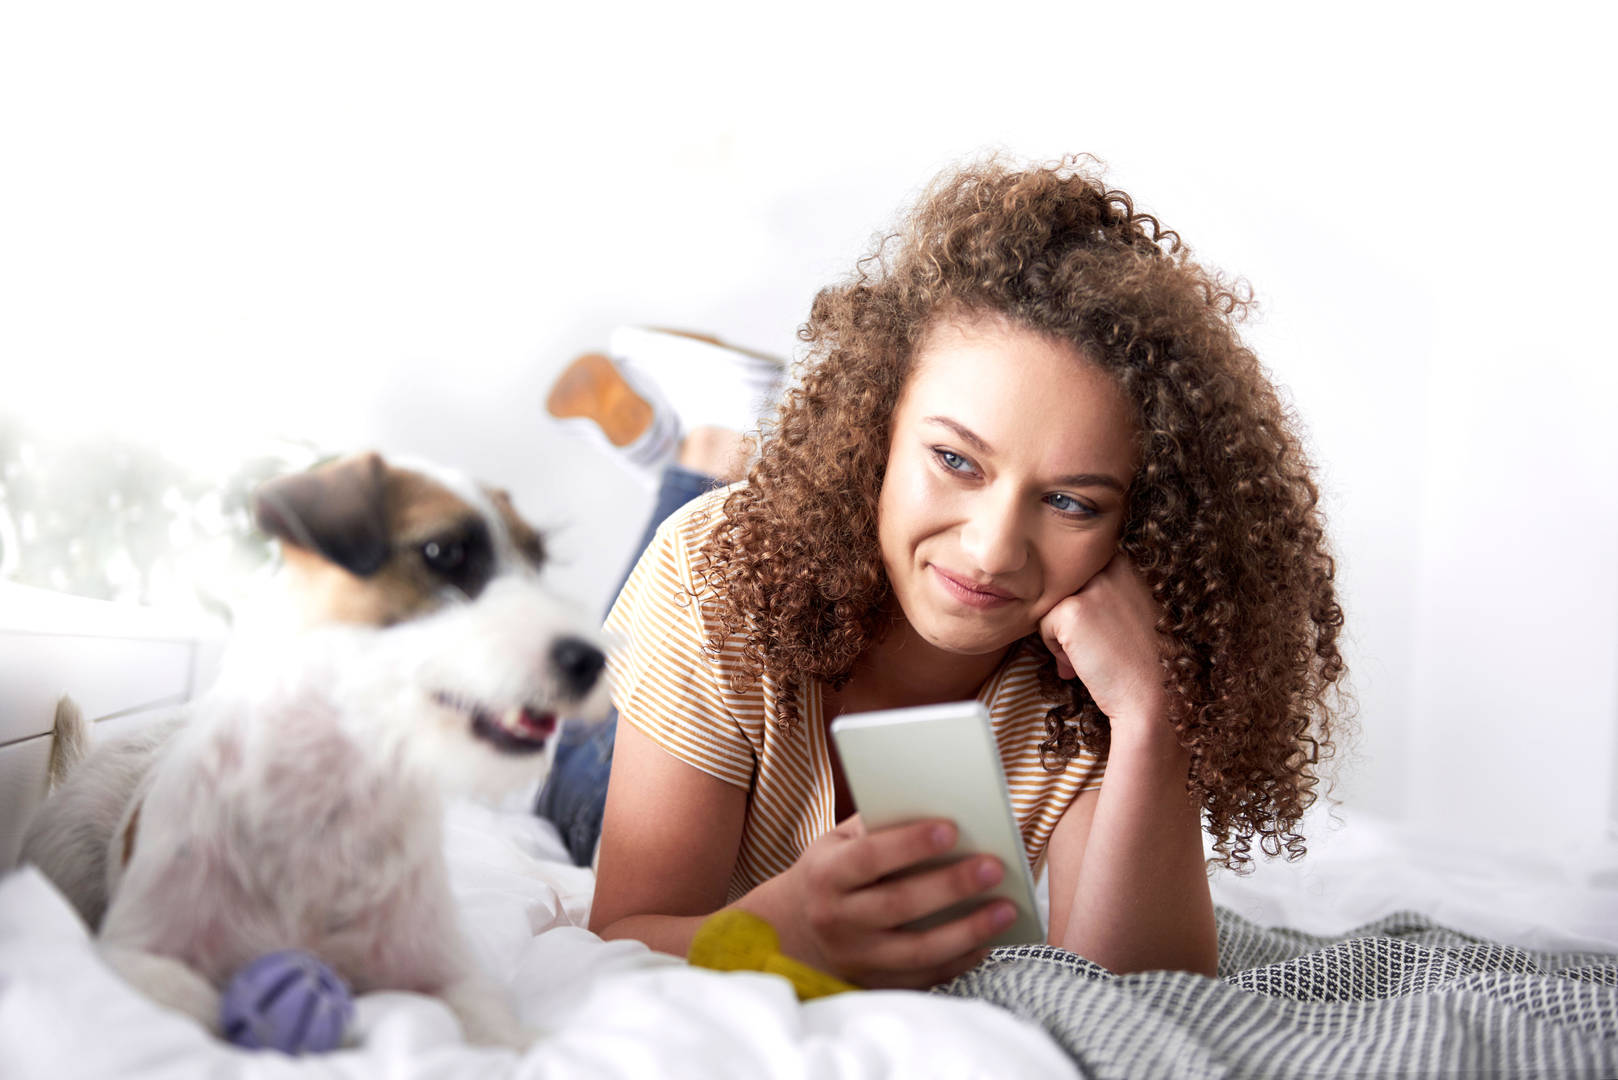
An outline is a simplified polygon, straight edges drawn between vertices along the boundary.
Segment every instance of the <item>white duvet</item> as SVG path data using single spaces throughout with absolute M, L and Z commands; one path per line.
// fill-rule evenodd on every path
M 0 1078 L 315 1076 L 350 1077 L 769 1077 L 984 1076 L 1057 1077 L 1077 1075 L 1067 1056 L 1040 1030 L 991 1005 L 914 992 L 863 992 L 798 1004 L 786 981 L 770 975 L 702 971 L 632 942 L 604 942 L 584 929 L 593 874 L 570 865 L 549 826 L 526 814 L 459 804 L 451 809 L 446 835 L 451 874 L 467 931 L 484 966 L 512 991 L 520 1016 L 543 1034 L 524 1055 L 465 1045 L 451 1012 L 430 997 L 400 993 L 369 994 L 358 999 L 353 1048 L 295 1060 L 276 1053 L 238 1051 L 209 1037 L 193 1022 L 148 1003 L 99 962 L 85 928 L 65 901 L 39 873 L 27 868 L 0 879 Z
M 551 827 L 523 811 L 459 804 L 450 809 L 445 846 L 464 925 L 481 962 L 510 992 L 524 1020 L 544 1033 L 524 1055 L 466 1046 L 449 1011 L 431 998 L 400 993 L 366 995 L 358 1001 L 355 1047 L 302 1059 L 234 1050 L 137 995 L 100 963 L 83 926 L 65 900 L 35 871 L 24 869 L 0 879 L 0 1078 L 315 1076 L 350 1077 L 845 1077 L 1074 1076 L 1070 1060 L 1042 1031 L 991 1005 L 913 992 L 864 992 L 799 1004 L 784 980 L 761 974 L 724 974 L 700 970 L 631 942 L 604 942 L 585 931 L 592 872 L 570 865 Z M 1401 909 L 1416 909 L 1452 927 L 1527 948 L 1618 950 L 1618 841 L 1572 851 L 1516 853 L 1420 833 L 1362 816 L 1341 830 L 1318 814 L 1306 825 L 1311 854 L 1299 864 L 1265 862 L 1250 877 L 1214 874 L 1214 900 L 1260 923 L 1335 934 Z
M 1532 951 L 1587 951 L 1618 953 L 1618 836 L 1571 842 L 1549 827 L 1544 844 L 1535 849 L 1512 848 L 1483 837 L 1455 836 L 1366 814 L 1318 807 L 1307 814 L 1301 830 L 1308 839 L 1308 855 L 1294 863 L 1262 859 L 1252 874 L 1241 877 L 1220 869 L 1211 878 L 1214 901 L 1263 926 L 1283 926 L 1323 935 L 1338 935 L 1397 911 L 1417 911 L 1446 927 Z

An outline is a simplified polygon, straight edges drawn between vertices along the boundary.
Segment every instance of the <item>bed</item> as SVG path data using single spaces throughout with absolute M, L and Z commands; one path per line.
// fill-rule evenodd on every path
M 1452 848 L 1443 866 L 1409 861 L 1411 840 L 1386 827 L 1346 825 L 1321 845 L 1319 863 L 1239 880 L 1218 874 L 1223 978 L 1160 973 L 1116 978 L 1059 949 L 1000 950 L 984 966 L 934 993 L 872 992 L 799 1003 L 775 975 L 706 972 L 628 942 L 603 942 L 585 930 L 592 874 L 569 863 L 554 830 L 514 802 L 499 808 L 462 802 L 448 812 L 446 848 L 464 923 L 484 966 L 510 988 L 525 1020 L 545 1033 L 525 1055 L 466 1046 L 449 1012 L 432 999 L 401 993 L 364 995 L 356 1013 L 357 1047 L 303 1060 L 232 1050 L 134 994 L 100 963 L 82 924 L 43 876 L 26 867 L 0 879 L 0 1074 L 9 1077 L 122 1076 L 891 1076 L 1613 1076 L 1618 1063 L 1618 852 L 1601 851 L 1581 868 L 1469 863 Z M 1311 936 L 1297 926 L 1342 920 L 1358 905 L 1366 926 L 1348 935 Z M 1276 911 L 1295 915 L 1288 930 L 1266 929 Z M 1396 899 L 1419 911 L 1383 911 Z
M 0 875 L 0 1077 L 260 1076 L 545 1077 L 1204 1076 L 1618 1076 L 1618 843 L 1519 854 L 1425 835 L 1339 807 L 1310 820 L 1311 854 L 1300 864 L 1263 863 L 1250 877 L 1214 874 L 1221 933 L 1221 978 L 1162 973 L 1115 978 L 1078 957 L 1050 949 L 1001 950 L 979 969 L 934 992 L 869 992 L 798 1003 L 785 981 L 772 975 L 705 971 L 629 942 L 603 942 L 586 931 L 592 872 L 571 865 L 552 826 L 530 815 L 520 795 L 500 805 L 454 803 L 446 824 L 446 852 L 463 923 L 485 968 L 509 989 L 524 1019 L 543 1034 L 525 1055 L 467 1046 L 448 1010 L 432 999 L 400 992 L 362 996 L 353 1030 L 358 1044 L 332 1054 L 298 1059 L 233 1050 L 138 996 L 101 964 L 77 915 L 38 872 L 23 866 Z M 32 711 L 31 735 L 0 743 L 9 802 L 0 840 L 14 833 L 25 793 L 38 790 L 48 723 L 48 638 L 76 660 L 62 669 L 83 680 L 88 655 L 123 657 L 103 670 L 131 672 L 124 702 L 101 680 L 103 726 L 126 725 L 187 694 L 197 678 L 194 658 L 153 686 L 153 641 L 192 648 L 170 628 L 112 627 L 87 644 L 35 619 L 29 647 L 7 651 L 20 669 L 0 679 L 0 721 Z M 0 619 L 14 646 L 25 637 Z

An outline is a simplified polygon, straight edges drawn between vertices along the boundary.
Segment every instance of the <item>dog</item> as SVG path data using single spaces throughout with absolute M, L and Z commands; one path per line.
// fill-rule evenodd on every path
M 498 792 L 540 780 L 549 768 L 557 719 L 596 719 L 605 714 L 604 657 L 595 629 L 551 598 L 538 582 L 545 555 L 542 537 L 516 514 L 508 495 L 427 463 L 390 464 L 372 452 L 271 481 L 254 494 L 254 518 L 283 549 L 274 603 L 234 634 L 216 683 L 170 725 L 84 753 L 83 721 L 69 703 L 59 708 L 51 771 L 54 788 L 25 835 L 23 854 L 59 886 L 99 935 L 101 955 L 137 988 L 218 1032 L 220 987 L 254 958 L 277 949 L 304 948 L 332 967 L 357 993 L 392 988 L 437 995 L 457 1014 L 469 1042 L 522 1047 L 532 1039 L 495 986 L 478 973 L 457 923 L 441 846 L 444 795 Z

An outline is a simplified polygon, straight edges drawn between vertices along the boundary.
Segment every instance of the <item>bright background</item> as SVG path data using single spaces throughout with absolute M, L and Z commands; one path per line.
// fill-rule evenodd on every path
M 617 581 L 651 498 L 642 479 L 556 430 L 540 404 L 557 369 L 623 322 L 677 325 L 788 355 L 815 289 L 841 275 L 922 183 L 950 162 L 991 147 L 1038 159 L 1083 149 L 1209 262 L 1250 280 L 1263 306 L 1245 332 L 1294 401 L 1318 461 L 1340 561 L 1362 734 L 1340 763 L 1344 805 L 1518 848 L 1576 846 L 1618 822 L 1618 367 L 1606 326 L 1614 280 L 1609 40 L 1572 5 L 1455 5 L 980 4 L 633 5 L 76 4 L 0 5 L 0 402 L 40 426 L 148 439 L 186 462 L 224 462 L 267 434 L 444 458 L 512 489 L 521 508 L 554 531 L 558 586 L 593 611 Z

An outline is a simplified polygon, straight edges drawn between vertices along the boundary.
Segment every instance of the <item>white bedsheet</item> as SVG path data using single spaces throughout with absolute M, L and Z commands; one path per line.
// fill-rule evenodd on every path
M 1570 846 L 1550 831 L 1542 849 L 1513 848 L 1481 838 L 1447 835 L 1344 808 L 1311 810 L 1304 823 L 1309 853 L 1299 862 L 1262 861 L 1248 877 L 1217 870 L 1211 879 L 1214 901 L 1264 926 L 1283 926 L 1318 934 L 1337 935 L 1400 910 L 1414 910 L 1459 931 L 1535 951 L 1592 951 L 1618 953 L 1618 840 Z
M 568 863 L 553 829 L 524 812 L 462 804 L 451 808 L 445 836 L 451 874 L 467 931 L 483 966 L 511 990 L 522 1017 L 545 1033 L 526 1054 L 468 1047 L 449 1011 L 430 998 L 400 993 L 366 995 L 357 1003 L 358 1047 L 304 1060 L 236 1051 L 209 1038 L 195 1025 L 140 998 L 101 964 L 72 909 L 36 871 L 23 870 L 0 880 L 0 1078 L 328 1076 L 339 1077 L 675 1077 L 1075 1076 L 1068 1058 L 1040 1031 L 989 1005 L 917 993 L 879 992 L 844 995 L 799 1006 L 785 982 L 772 976 L 704 972 L 630 942 L 603 942 L 584 930 L 593 875 Z M 1428 834 L 1362 815 L 1345 815 L 1341 828 L 1322 816 L 1309 821 L 1310 855 L 1300 863 L 1263 862 L 1252 876 L 1213 875 L 1215 901 L 1261 923 L 1335 934 L 1401 909 L 1417 910 L 1455 928 L 1531 949 L 1593 949 L 1618 953 L 1618 842 L 1577 851 L 1515 852 Z
M 450 1011 L 431 998 L 401 993 L 364 995 L 357 1004 L 358 1047 L 301 1059 L 235 1050 L 208 1037 L 198 1026 L 143 999 L 101 964 L 73 910 L 40 874 L 27 868 L 0 879 L 0 1078 L 260 1076 L 405 1077 L 678 1077 L 1075 1076 L 1066 1055 L 1041 1031 L 991 1005 L 911 992 L 868 992 L 798 1004 L 785 981 L 769 975 L 705 972 L 631 942 L 603 942 L 583 929 L 593 875 L 568 863 L 552 830 L 527 814 L 461 804 L 451 809 L 446 836 L 452 880 L 473 945 L 486 968 L 511 989 L 522 1018 L 545 1034 L 524 1054 L 467 1046 Z

